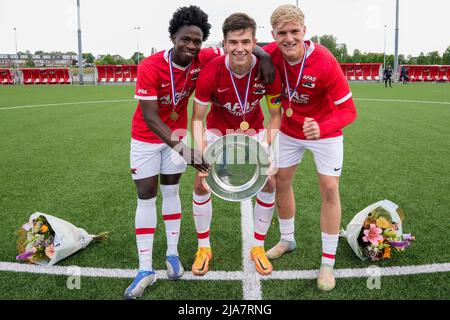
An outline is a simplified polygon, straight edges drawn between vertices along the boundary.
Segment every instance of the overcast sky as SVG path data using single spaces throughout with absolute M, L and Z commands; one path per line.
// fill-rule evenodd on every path
M 137 49 L 138 36 L 140 49 L 147 56 L 154 46 L 158 51 L 170 47 L 168 32 L 168 23 L 173 13 L 178 7 L 193 4 L 200 6 L 208 15 L 212 28 L 208 42 L 217 42 L 222 39 L 221 26 L 224 19 L 233 12 L 244 12 L 252 16 L 258 24 L 257 37 L 258 41 L 267 42 L 271 41 L 269 17 L 272 11 L 279 5 L 297 1 L 231 0 L 210 0 L 188 1 L 162 0 L 81 0 L 81 24 L 83 39 L 83 52 L 91 52 L 95 55 L 108 53 L 121 55 L 128 59 Z M 299 5 L 305 13 L 307 32 L 306 39 L 315 35 L 331 34 L 337 37 L 339 43 L 346 43 L 350 54 L 356 48 L 369 52 L 384 52 L 384 25 L 387 25 L 387 53 L 394 53 L 395 15 L 395 0 L 299 0 Z M 0 0 L 0 53 L 15 53 L 15 40 L 13 27 L 17 27 L 17 43 L 19 51 L 77 51 L 77 35 L 76 0 Z M 450 0 L 400 0 L 400 10 L 399 53 L 417 55 L 422 51 L 426 53 L 437 49 L 441 54 L 450 44 L 450 28 L 448 24 L 450 5 Z M 134 30 L 136 26 L 140 27 L 139 31 Z

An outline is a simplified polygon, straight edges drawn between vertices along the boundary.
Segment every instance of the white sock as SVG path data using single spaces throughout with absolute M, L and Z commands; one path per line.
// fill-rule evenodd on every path
M 294 241 L 295 221 L 295 217 L 293 217 L 289 219 L 283 219 L 279 218 L 279 227 L 281 236 L 281 240 L 282 239 L 289 241 Z
M 139 260 L 139 270 L 152 271 L 152 262 L 153 240 L 157 223 L 156 206 L 156 197 L 151 199 L 137 199 L 137 207 L 135 217 L 135 228 L 137 245 Z
M 273 211 L 275 199 L 275 192 L 271 193 L 263 192 L 259 192 L 257 195 L 254 210 L 254 231 L 253 246 L 264 246 L 264 241 L 272 220 L 273 215 Z
M 333 267 L 334 267 L 335 261 L 335 256 L 338 244 L 339 234 L 334 235 L 330 235 L 322 232 L 321 234 L 322 236 L 322 259 L 321 264 L 323 265 L 327 265 Z
M 210 226 L 212 218 L 212 207 L 211 194 L 201 195 L 197 195 L 193 192 L 193 213 L 195 225 L 196 230 L 198 238 L 198 247 L 210 247 L 210 241 L 209 234 Z
M 160 189 L 162 194 L 163 201 L 162 202 L 162 214 L 165 225 L 167 242 L 167 247 L 166 256 L 173 255 L 178 256 L 178 249 L 177 249 L 179 238 L 180 233 L 181 217 L 181 204 L 179 194 L 179 185 L 177 184 L 175 185 L 160 185 Z

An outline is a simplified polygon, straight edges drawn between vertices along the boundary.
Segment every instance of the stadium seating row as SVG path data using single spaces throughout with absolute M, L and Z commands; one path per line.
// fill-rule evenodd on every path
M 23 75 L 23 84 L 27 85 L 36 84 L 71 84 L 71 79 L 68 68 L 40 68 L 42 69 L 34 68 L 28 69 L 19 69 Z
M 96 65 L 97 73 L 97 84 L 110 83 L 122 83 L 137 82 L 137 65 Z
M 448 82 L 450 78 L 450 65 L 405 65 L 408 71 L 408 77 L 410 81 L 415 82 L 431 82 L 433 81 Z M 399 69 L 400 71 L 402 66 L 400 66 Z
M 14 76 L 11 70 L 9 69 L 0 69 L 0 84 L 5 85 L 15 84 L 14 83 Z
M 0 84 L 4 85 L 8 85 L 16 83 L 22 83 L 26 85 L 37 84 L 71 84 L 71 76 L 68 68 L 24 68 L 19 70 L 22 74 L 22 79 L 15 81 L 14 71 L 10 69 L 0 69 Z M 97 84 L 116 83 L 131 83 L 137 81 L 137 65 L 101 65 L 96 66 L 97 74 Z M 408 77 L 410 81 L 417 82 L 429 82 L 433 81 L 442 82 L 448 82 L 450 78 L 450 65 L 404 65 L 408 70 Z M 353 81 L 379 81 L 382 77 L 382 63 L 341 63 L 340 65 L 343 72 L 347 79 Z M 403 66 L 402 64 L 398 70 L 400 71 Z
M 341 63 L 340 65 L 343 72 L 347 79 L 347 80 L 358 81 L 378 81 L 382 76 L 382 63 Z

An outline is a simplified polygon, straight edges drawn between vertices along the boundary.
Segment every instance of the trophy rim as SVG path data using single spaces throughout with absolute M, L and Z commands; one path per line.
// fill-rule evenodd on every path
M 220 198 L 232 202 L 239 202 L 250 199 L 263 189 L 268 179 L 268 175 L 269 161 L 267 152 L 263 146 L 253 137 L 242 134 L 228 134 L 221 137 L 208 146 L 205 152 L 205 159 L 211 164 L 214 164 L 222 156 L 224 148 L 229 145 L 235 147 L 245 149 L 252 156 L 255 161 L 255 170 L 250 180 L 238 186 L 231 186 L 225 183 L 219 178 L 214 166 L 212 166 L 208 176 L 204 178 L 204 182 L 210 191 Z

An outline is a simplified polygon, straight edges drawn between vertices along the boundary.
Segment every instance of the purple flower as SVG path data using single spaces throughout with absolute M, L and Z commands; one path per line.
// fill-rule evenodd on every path
M 390 241 L 390 243 L 393 247 L 398 248 L 405 248 L 409 247 L 410 243 L 409 241 L 401 241 L 393 242 L 395 241 Z
M 31 251 L 27 251 L 29 252 L 25 252 L 17 256 L 16 255 L 16 260 L 26 260 L 33 255 L 33 252 Z
M 402 237 L 403 240 L 410 241 L 415 240 L 415 237 L 410 234 L 403 234 Z

